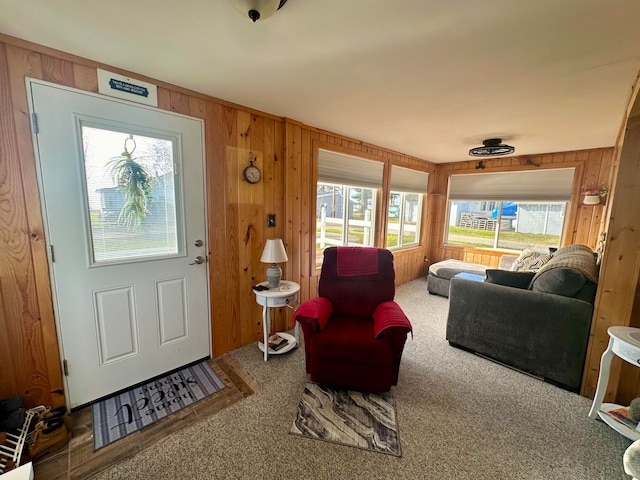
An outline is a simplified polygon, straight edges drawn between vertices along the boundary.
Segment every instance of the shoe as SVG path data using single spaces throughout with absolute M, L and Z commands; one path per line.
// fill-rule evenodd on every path
M 60 406 L 58 407 L 47 407 L 45 411 L 41 415 L 41 419 L 46 420 L 54 418 L 62 418 L 67 429 L 70 433 L 72 430 L 72 425 L 71 416 L 67 412 L 66 406 Z
M 42 456 L 55 451 L 65 446 L 69 441 L 69 433 L 62 419 L 58 418 L 54 418 L 49 421 L 42 421 L 37 424 L 27 447 L 28 455 L 31 461 L 35 461 Z
M 14 397 L 0 400 L 0 415 L 4 414 L 5 416 L 22 407 L 23 397 L 21 396 Z
M 67 410 L 65 406 L 61 406 L 57 407 L 47 407 L 43 413 L 42 414 L 42 418 L 60 417 L 64 416 L 66 414 Z
M 67 408 L 63 405 L 59 407 L 46 407 L 43 411 L 38 414 L 36 422 L 43 421 L 51 420 L 55 418 L 61 418 L 64 422 L 65 426 L 69 432 L 72 430 L 71 417 L 67 412 Z

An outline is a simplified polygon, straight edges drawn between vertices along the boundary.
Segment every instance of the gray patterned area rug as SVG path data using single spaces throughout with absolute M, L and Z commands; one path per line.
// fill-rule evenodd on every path
M 92 411 L 94 446 L 94 451 L 99 449 L 111 443 L 155 422 L 224 388 L 225 384 L 211 368 L 207 361 L 203 361 L 154 380 L 103 400 L 92 405 Z
M 366 393 L 332 388 L 311 383 L 308 383 L 305 387 L 296 415 L 289 433 L 309 438 L 336 443 L 400 457 L 401 453 L 394 401 L 390 393 L 380 394 Z

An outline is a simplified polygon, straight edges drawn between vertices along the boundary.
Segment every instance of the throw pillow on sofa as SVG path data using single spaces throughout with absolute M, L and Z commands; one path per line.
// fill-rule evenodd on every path
M 574 297 L 584 285 L 586 280 L 584 276 L 579 272 L 575 270 L 567 268 L 554 268 L 540 273 L 532 284 L 531 289 L 536 291 L 555 294 L 570 297 Z
M 531 281 L 535 275 L 535 272 L 530 272 L 512 271 L 496 269 L 487 269 L 485 282 L 523 289 L 527 289 Z
M 530 249 L 524 249 L 518 257 L 513 263 L 510 270 L 513 271 L 518 271 L 535 272 L 551 260 L 552 256 L 553 255 L 540 253 Z

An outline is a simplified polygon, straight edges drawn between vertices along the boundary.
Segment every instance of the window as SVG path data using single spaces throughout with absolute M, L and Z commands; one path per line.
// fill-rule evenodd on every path
M 316 242 L 317 254 L 321 255 L 322 251 L 328 246 L 339 245 L 350 245 L 373 246 L 375 235 L 375 202 L 376 190 L 370 188 L 331 184 L 319 182 L 317 188 L 317 233 Z
M 324 247 L 350 245 L 374 246 L 376 229 L 375 223 L 376 213 L 376 198 L 378 190 L 382 187 L 383 163 L 321 149 L 318 152 L 318 176 L 316 206 L 316 264 L 321 264 Z
M 175 167 L 178 161 L 176 139 L 166 139 L 138 134 L 134 135 L 111 129 L 107 127 L 82 121 L 82 147 L 91 240 L 92 265 L 101 265 L 116 262 L 120 263 L 148 257 L 179 255 L 182 250 L 179 232 L 181 223 L 179 191 L 176 190 Z M 141 204 L 134 201 L 127 187 L 134 182 L 115 169 L 113 164 L 119 159 L 124 159 L 120 153 L 124 149 L 133 154 L 131 158 L 139 167 L 136 191 L 143 192 L 146 201 Z M 147 193 L 140 185 L 141 172 L 146 173 L 146 180 L 149 184 Z M 133 219 L 131 211 L 138 214 Z
M 390 194 L 387 229 L 387 235 L 386 244 L 387 248 L 392 248 L 416 245 L 419 243 L 420 223 L 420 219 L 422 212 L 422 195 L 417 193 L 393 192 L 393 190 Z
M 495 248 L 520 251 L 527 248 L 547 253 L 549 247 L 556 247 L 560 245 L 567 203 L 561 202 L 542 203 L 538 202 L 501 202 L 461 201 L 452 200 L 450 204 L 447 243 L 451 244 L 484 248 Z M 482 203 L 492 204 L 496 206 L 489 210 L 482 209 Z
M 316 266 L 321 264 L 323 250 L 330 246 L 373 246 L 380 245 L 383 239 L 379 231 L 384 230 L 376 224 L 376 217 L 379 222 L 386 222 L 387 235 L 385 241 L 386 248 L 399 248 L 419 245 L 421 236 L 420 230 L 423 213 L 423 196 L 427 192 L 428 172 L 392 165 L 390 170 L 388 211 L 378 211 L 377 202 L 381 199 L 385 162 L 363 158 L 320 148 L 318 152 L 318 172 L 316 206 L 316 238 L 315 242 Z
M 423 194 L 427 192 L 428 178 L 428 173 L 392 165 L 388 212 L 387 219 L 387 229 L 386 248 L 398 248 L 418 245 L 420 241 L 420 222 L 422 215 L 422 202 Z
M 550 247 L 556 247 L 560 245 L 566 212 L 567 203 L 571 196 L 574 174 L 574 168 L 567 169 L 563 168 L 522 172 L 511 172 L 480 174 L 454 175 L 450 176 L 449 197 L 449 214 L 446 243 L 484 248 L 495 248 L 519 251 L 528 248 L 546 253 Z

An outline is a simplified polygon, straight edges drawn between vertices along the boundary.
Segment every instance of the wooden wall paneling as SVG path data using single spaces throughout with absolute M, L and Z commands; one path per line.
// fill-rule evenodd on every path
M 21 368 L 16 366 L 13 354 L 13 349 L 10 340 L 12 332 L 12 327 L 15 321 L 7 315 L 3 296 L 2 281 L 3 276 L 0 276 L 0 398 L 8 398 L 15 395 L 15 392 L 20 392 L 21 390 L 19 385 L 18 378 Z M 0 166 L 0 179 L 4 179 L 2 169 Z M 0 198 L 2 198 L 2 192 L 0 192 Z
M 208 101 L 206 105 L 205 128 L 206 172 L 208 236 L 210 309 L 213 356 L 219 356 L 229 351 L 229 343 L 231 327 L 231 318 L 228 314 L 227 286 L 230 273 L 227 261 L 227 191 L 226 182 L 227 176 L 227 132 L 225 108 L 221 105 Z
M 293 166 L 294 161 L 293 143 L 295 130 L 300 127 L 286 119 L 284 129 L 285 127 L 285 208 L 286 214 L 285 237 L 285 247 L 292 248 L 294 237 L 295 226 L 300 221 L 293 215 L 293 207 L 291 199 L 291 193 L 297 180 Z M 291 260 L 286 265 L 286 278 L 295 281 L 300 277 L 295 276 L 295 269 Z
M 285 207 L 286 186 L 285 181 L 286 173 L 285 150 L 285 127 L 283 121 L 272 121 L 273 129 L 273 161 L 275 178 L 272 185 L 273 213 L 276 213 L 276 236 L 286 242 L 287 214 Z M 280 266 L 283 270 L 283 275 L 287 273 L 286 264 Z M 292 277 L 284 277 L 288 280 Z
M 44 80 L 55 83 L 71 87 L 75 87 L 74 76 L 73 63 L 69 61 L 47 55 L 42 55 L 41 60 L 43 76 Z
M 310 130 L 310 134 L 311 150 L 309 154 L 310 168 L 310 198 L 309 207 L 310 211 L 309 224 L 309 234 L 314 239 L 316 238 L 316 192 L 318 165 L 317 162 L 318 161 L 315 144 L 316 145 L 326 140 L 326 135 L 322 135 L 316 131 Z M 311 241 L 309 262 L 305 267 L 308 273 L 307 281 L 308 287 L 308 298 L 312 298 L 318 296 L 319 271 L 316 267 L 315 239 Z
M 577 228 L 577 219 L 582 207 L 581 196 L 580 192 L 582 187 L 585 166 L 583 161 L 579 161 L 573 165 L 575 165 L 574 182 L 571 198 L 572 199 L 566 212 L 565 226 L 562 233 L 561 244 L 566 245 L 577 243 L 575 240 Z
M 203 119 L 205 122 L 204 130 L 205 128 L 205 136 L 208 127 L 207 118 L 208 114 L 207 107 L 208 102 L 202 99 L 195 97 L 188 97 L 189 106 L 187 115 L 194 117 Z M 205 137 L 205 158 L 208 145 Z M 206 157 L 205 162 L 206 164 Z
M 271 185 L 265 178 L 266 163 L 272 164 L 270 154 L 265 149 L 263 117 L 258 115 L 250 114 L 250 124 L 248 135 L 250 153 L 254 155 L 256 159 L 255 163 L 262 172 L 261 181 L 252 185 L 244 181 L 240 183 L 250 194 L 249 200 L 250 210 L 250 228 L 248 258 L 249 269 L 246 276 L 247 283 L 240 286 L 244 297 L 240 299 L 252 307 L 250 317 L 242 320 L 252 326 L 252 337 L 254 342 L 263 339 L 262 327 L 255 320 L 261 318 L 262 308 L 256 303 L 254 294 L 251 286 L 266 279 L 266 270 L 269 266 L 260 261 L 266 239 L 272 237 L 267 233 L 265 204 Z M 242 170 L 249 164 L 248 159 L 239 159 Z M 272 327 L 274 333 L 278 328 L 277 315 Z
M 238 244 L 237 242 L 238 258 L 237 268 L 238 281 L 235 286 L 239 303 L 238 307 L 240 327 L 240 344 L 245 345 L 255 340 L 257 331 L 263 327 L 255 324 L 249 320 L 255 317 L 256 304 L 254 295 L 251 289 L 254 259 L 252 254 L 256 237 L 262 242 L 260 226 L 254 225 L 255 219 L 253 202 L 254 200 L 254 191 L 256 199 L 262 200 L 259 190 L 263 185 L 262 181 L 256 184 L 250 184 L 243 179 L 242 173 L 245 167 L 249 165 L 249 157 L 251 153 L 256 157 L 255 165 L 262 170 L 261 150 L 256 153 L 251 151 L 252 119 L 251 113 L 240 111 L 235 112 L 237 127 L 236 138 L 237 146 L 236 153 L 233 157 L 235 161 L 235 168 L 229 170 L 230 174 L 229 183 L 236 185 L 237 193 L 235 197 L 229 198 L 237 204 Z M 258 265 L 261 271 L 265 267 Z
M 4 206 L 0 211 L 0 237 L 5 239 L 0 254 L 0 285 L 5 321 L 5 330 L 13 346 L 10 351 L 14 361 L 7 363 L 14 368 L 9 374 L 15 378 L 13 384 L 17 386 L 20 394 L 28 398 L 25 403 L 32 404 L 42 399 L 50 403 L 52 399 L 46 352 L 43 343 L 43 336 L 34 269 L 27 212 L 26 186 L 30 195 L 37 197 L 37 184 L 27 186 L 23 183 L 21 159 L 19 148 L 26 139 L 18 140 L 23 131 L 17 131 L 16 118 L 26 114 L 15 110 L 27 102 L 24 84 L 16 82 L 19 73 L 14 70 L 10 73 L 6 47 L 0 44 L 0 85 L 9 86 L 0 90 L 0 142 L 3 159 L 0 163 L 0 204 Z M 22 102 L 19 98 L 20 94 L 25 98 Z M 14 106 L 14 97 L 18 104 Z M 26 56 L 20 55 L 24 61 Z
M 611 215 L 608 226 L 608 239 L 601 266 L 592 327 L 592 338 L 588 347 L 583 385 L 581 393 L 586 396 L 593 396 L 598 376 L 600 358 L 608 343 L 607 329 L 613 325 L 631 325 L 635 305 L 637 305 L 638 279 L 640 272 L 640 209 L 630 207 L 637 202 L 637 192 L 640 181 L 640 107 L 640 97 L 636 96 L 627 121 L 626 129 L 620 155 L 618 171 L 615 182 L 615 190 L 608 200 L 612 202 Z M 616 392 L 629 392 L 630 388 L 624 385 L 627 379 L 620 376 L 621 369 L 619 364 L 613 364 L 605 401 L 615 400 L 628 401 L 624 398 L 616 399 Z M 633 377 L 630 382 L 635 383 Z
M 602 156 L 602 150 L 591 150 L 580 152 L 579 158 L 586 160 L 583 182 L 581 186 L 585 186 L 589 184 L 598 184 L 600 181 L 600 176 Z
M 385 220 L 387 212 L 389 211 L 389 194 L 384 193 L 390 192 L 391 178 L 392 162 L 388 160 L 384 162 L 383 169 L 383 185 L 379 197 L 379 206 L 376 210 L 375 215 L 375 219 L 376 225 L 379 225 L 375 233 L 377 237 L 374 244 L 375 245 L 380 248 L 385 248 L 388 226 Z
M 43 78 L 41 56 L 27 50 L 12 46 L 7 46 L 7 58 L 10 74 L 10 84 L 13 107 L 13 118 L 17 136 L 20 171 L 29 231 L 26 239 L 30 243 L 33 273 L 35 277 L 35 289 L 30 292 L 30 307 L 33 316 L 39 319 L 39 327 L 41 331 L 43 352 L 38 353 L 45 359 L 46 376 L 49 386 L 49 403 L 56 406 L 64 403 L 62 376 L 54 316 L 43 220 L 40 209 L 39 192 L 36 173 L 35 160 L 30 126 L 25 77 Z M 35 404 L 41 404 L 44 400 L 34 398 Z
M 165 88 L 158 86 L 157 90 L 158 108 L 166 110 L 171 110 L 171 91 Z
M 76 64 L 72 64 L 73 74 L 73 82 L 75 87 L 93 93 L 98 93 L 98 84 L 97 71 L 96 69 Z
M 266 280 L 266 270 L 269 266 L 258 261 L 268 238 L 283 238 L 278 232 L 278 223 L 279 215 L 276 215 L 276 227 L 267 227 L 267 214 L 276 213 L 274 209 L 274 197 L 276 189 L 277 176 L 274 155 L 274 145 L 272 120 L 262 118 L 254 123 L 252 129 L 261 128 L 260 135 L 251 135 L 251 147 L 253 152 L 259 151 L 261 155 L 262 187 L 262 206 L 261 210 L 262 218 L 255 218 L 256 225 L 262 233 L 261 244 L 258 249 L 257 268 L 252 279 L 252 285 Z M 272 323 L 274 331 L 283 331 L 281 314 L 272 314 Z M 283 277 L 286 279 L 284 265 L 280 265 L 283 269 Z M 261 307 L 257 315 L 261 315 Z
M 172 90 L 169 95 L 170 107 L 170 111 L 183 114 L 188 116 L 190 112 L 190 96 Z
M 302 168 L 302 129 L 299 125 L 287 124 L 286 154 L 287 158 L 286 173 L 288 180 L 286 191 L 287 235 L 287 241 L 290 255 L 287 263 L 288 273 L 292 276 L 288 277 L 299 283 L 301 282 L 301 257 L 300 253 L 303 243 L 309 239 L 302 239 L 302 220 L 301 215 L 309 213 L 307 212 L 302 212 L 300 205 L 301 190 L 304 180 L 301 176 Z
M 240 257 L 239 245 L 245 232 L 240 231 L 239 216 L 239 185 L 241 174 L 238 158 L 238 130 L 236 121 L 238 110 L 225 106 L 224 113 L 224 125 L 227 130 L 225 134 L 226 140 L 226 166 L 225 170 L 226 186 L 226 198 L 227 202 L 225 211 L 227 231 L 226 229 L 225 254 L 227 266 L 227 277 L 224 284 L 226 288 L 227 322 L 228 328 L 226 342 L 228 351 L 242 346 L 240 304 L 240 296 L 239 287 L 241 278 L 239 273 Z
M 313 171 L 313 159 L 311 133 L 308 129 L 301 130 L 301 150 L 300 173 L 301 182 L 299 182 L 300 188 L 300 197 L 298 203 L 300 207 L 300 243 L 299 247 L 300 257 L 299 265 L 300 271 L 299 275 L 301 288 L 299 299 L 310 299 L 310 290 L 309 279 L 311 272 L 312 259 L 315 258 L 315 248 L 312 250 L 316 233 L 314 209 L 316 193 L 316 183 Z

